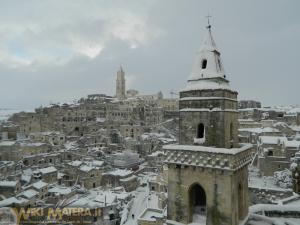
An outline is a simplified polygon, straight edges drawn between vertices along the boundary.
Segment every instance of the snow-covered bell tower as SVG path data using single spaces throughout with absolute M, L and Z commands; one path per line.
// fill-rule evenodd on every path
M 180 93 L 179 107 L 180 111 L 179 130 L 179 144 L 164 146 L 168 168 L 168 224 L 175 224 L 179 222 L 184 224 L 195 223 L 210 225 L 238 225 L 239 221 L 244 219 L 248 213 L 248 173 L 247 166 L 251 160 L 251 145 L 238 145 L 238 127 L 237 92 L 231 89 L 225 73 L 221 58 L 212 35 L 210 23 L 207 27 L 207 35 L 201 48 L 197 53 L 194 65 L 186 86 Z
M 186 87 L 181 91 L 180 96 L 180 144 L 195 144 L 199 145 L 220 147 L 227 148 L 237 147 L 238 137 L 238 130 L 237 92 L 231 89 L 224 70 L 221 59 L 221 55 L 217 47 L 213 38 L 210 25 L 207 28 L 207 35 L 203 44 L 198 52 Z

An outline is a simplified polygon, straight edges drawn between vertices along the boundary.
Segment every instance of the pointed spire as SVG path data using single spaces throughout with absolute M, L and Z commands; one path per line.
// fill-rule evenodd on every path
M 225 72 L 221 61 L 220 54 L 220 53 L 217 48 L 216 44 L 212 35 L 211 26 L 209 22 L 209 16 L 208 18 L 208 22 L 206 38 L 205 38 L 201 48 L 200 49 L 197 53 L 194 65 L 192 69 L 191 75 L 189 80 L 208 79 L 206 78 L 220 77 L 225 78 Z
M 208 31 L 206 35 L 206 38 L 205 38 L 201 48 L 200 51 L 205 51 L 203 50 L 211 51 L 215 51 L 219 52 L 217 48 L 216 44 L 213 38 L 211 30 L 211 25 L 210 25 L 206 27 Z
M 208 20 L 208 25 L 206 26 L 207 30 L 206 36 L 202 45 L 199 51 L 197 51 L 194 64 L 192 68 L 191 74 L 188 80 L 188 84 L 185 89 L 186 90 L 212 89 L 230 89 L 229 85 L 229 81 L 226 79 L 225 72 L 220 55 L 221 55 L 214 40 L 212 33 L 211 25 L 209 19 L 210 16 L 207 16 Z

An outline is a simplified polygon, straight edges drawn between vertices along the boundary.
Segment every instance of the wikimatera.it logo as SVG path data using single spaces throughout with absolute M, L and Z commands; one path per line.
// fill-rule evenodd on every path
M 102 216 L 102 209 L 76 208 L 8 208 L 4 208 L 0 208 L 0 225 L 11 225 L 34 224 L 63 224 L 61 223 L 84 224 L 84 223 L 88 224 L 94 221 L 94 222 L 98 220 L 98 218 Z

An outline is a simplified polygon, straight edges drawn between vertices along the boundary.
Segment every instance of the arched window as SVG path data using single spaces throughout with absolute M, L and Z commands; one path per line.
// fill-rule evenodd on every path
M 204 138 L 205 130 L 204 124 L 203 123 L 199 123 L 201 124 L 198 124 L 197 131 L 197 138 L 199 139 Z
M 207 65 L 207 61 L 208 60 L 204 59 L 202 61 L 202 69 L 206 69 Z

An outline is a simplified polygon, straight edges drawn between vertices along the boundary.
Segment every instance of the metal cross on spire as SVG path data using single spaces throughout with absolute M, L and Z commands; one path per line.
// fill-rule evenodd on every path
M 211 29 L 210 20 L 209 18 L 213 17 L 208 14 L 206 17 L 207 19 L 208 24 L 207 28 L 210 30 Z

